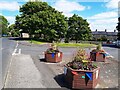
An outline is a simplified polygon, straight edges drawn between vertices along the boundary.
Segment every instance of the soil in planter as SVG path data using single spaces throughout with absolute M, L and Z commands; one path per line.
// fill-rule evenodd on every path
M 76 70 L 93 70 L 97 68 L 97 66 L 93 64 L 91 63 L 93 62 L 84 62 L 80 61 L 82 62 L 78 61 L 73 61 L 71 62 L 70 62 L 66 65 L 69 67 Z

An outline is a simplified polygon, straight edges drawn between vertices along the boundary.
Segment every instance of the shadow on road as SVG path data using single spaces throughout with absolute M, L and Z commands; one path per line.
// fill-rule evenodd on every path
M 47 62 L 45 58 L 38 59 L 41 61 L 39 62 Z
M 32 40 L 29 38 L 24 38 L 14 37 L 10 37 L 9 40 L 21 40 L 19 41 L 24 40 Z
M 70 89 L 70 88 L 66 82 L 65 83 L 65 79 L 64 74 L 60 74 L 54 77 L 54 78 L 57 83 L 63 88 L 65 88 Z

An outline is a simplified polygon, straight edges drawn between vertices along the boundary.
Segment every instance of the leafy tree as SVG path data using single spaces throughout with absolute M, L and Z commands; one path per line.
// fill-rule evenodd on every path
M 101 40 L 103 41 L 107 41 L 107 37 L 105 36 L 101 36 Z
M 15 29 L 15 24 L 13 24 L 9 26 L 8 29 L 10 33 L 10 34 L 12 37 L 16 37 L 20 36 L 20 33 L 18 29 Z
M 118 19 L 118 25 L 116 27 L 118 31 L 118 40 L 120 40 L 120 16 Z
M 7 20 L 4 16 L 0 15 L 0 31 L 1 29 L 0 34 L 8 34 L 8 26 L 9 24 Z M 1 31 L 2 31 L 2 32 L 1 33 Z
M 22 29 L 24 33 L 25 32 L 28 32 L 31 38 L 34 35 L 39 34 L 39 36 L 43 35 L 45 40 L 53 42 L 51 41 L 54 41 L 52 40 L 57 41 L 65 36 L 68 26 L 67 22 L 64 20 L 66 19 L 62 13 L 56 10 L 50 6 L 45 2 L 41 2 L 38 1 L 34 2 L 28 2 L 21 7 L 20 10 L 21 14 L 20 16 L 16 16 L 16 25 L 15 23 L 16 27 L 14 28 Z
M 79 40 L 89 40 L 91 37 L 91 31 L 89 25 L 87 21 L 81 17 L 75 14 L 73 16 L 68 19 L 68 25 L 69 25 L 66 37 L 67 39 L 68 40 L 72 40 L 70 39 L 75 40 L 76 40 L 76 44 Z

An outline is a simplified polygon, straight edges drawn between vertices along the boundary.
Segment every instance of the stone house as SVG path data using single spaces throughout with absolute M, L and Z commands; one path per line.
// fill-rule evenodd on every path
M 117 36 L 118 32 L 117 33 L 115 29 L 114 32 L 107 32 L 106 28 L 105 31 L 97 31 L 97 28 L 96 31 L 94 31 L 92 32 L 93 38 L 94 39 L 96 40 L 101 38 L 102 37 L 106 37 L 108 39 L 106 40 L 111 40 L 112 41 L 117 40 Z

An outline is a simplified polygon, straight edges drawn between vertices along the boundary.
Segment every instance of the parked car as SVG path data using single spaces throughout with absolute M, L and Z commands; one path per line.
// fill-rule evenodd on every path
M 107 40 L 106 44 L 112 44 L 112 41 L 108 40 Z
M 8 35 L 6 34 L 2 34 L 3 37 L 6 37 Z
M 118 47 L 120 47 L 120 40 L 117 40 L 116 45 Z
M 112 44 L 117 45 L 117 41 L 113 41 Z

